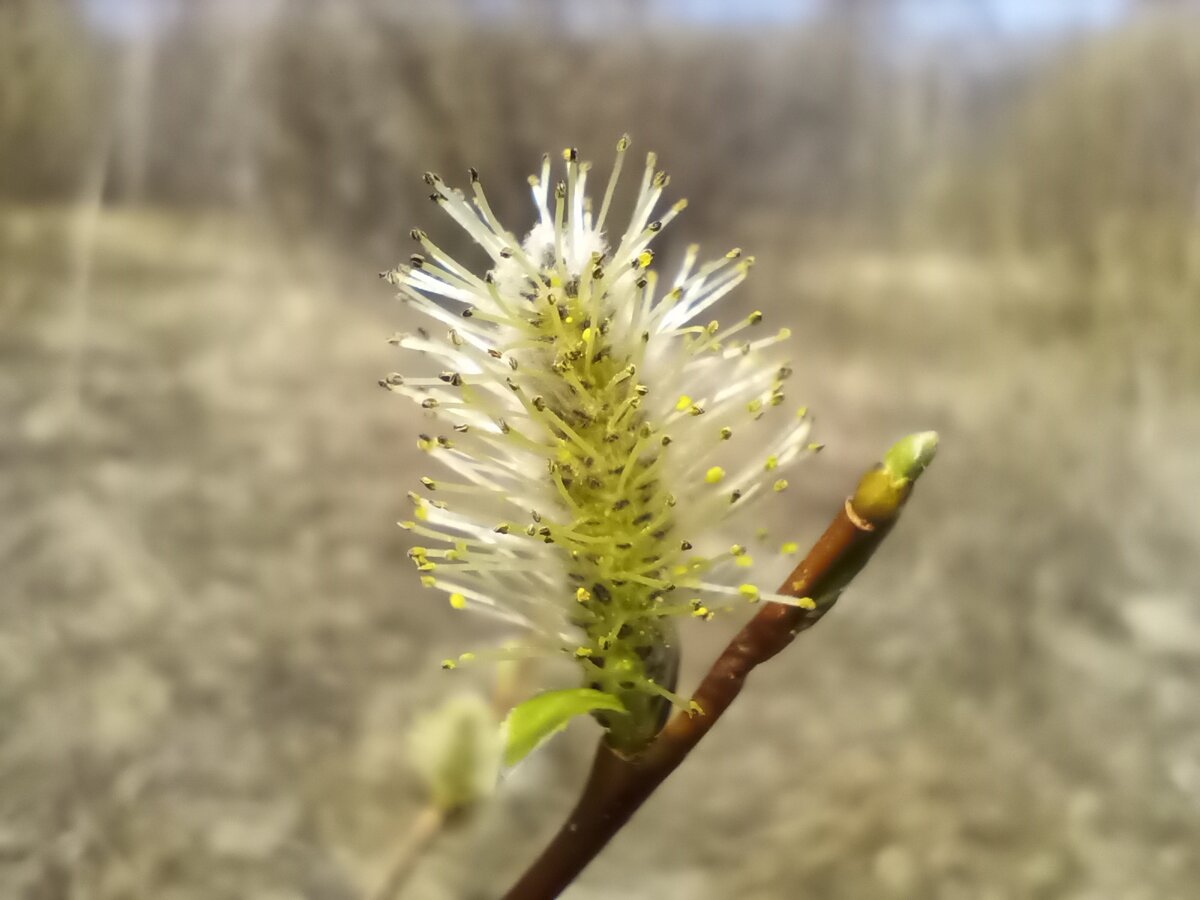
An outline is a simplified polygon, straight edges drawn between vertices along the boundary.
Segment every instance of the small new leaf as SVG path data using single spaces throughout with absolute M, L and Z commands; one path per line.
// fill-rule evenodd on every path
M 594 689 L 578 688 L 543 692 L 518 705 L 511 710 L 504 724 L 505 743 L 504 762 L 506 766 L 514 765 L 552 736 L 563 729 L 573 717 L 599 710 L 626 713 L 625 708 L 616 697 Z

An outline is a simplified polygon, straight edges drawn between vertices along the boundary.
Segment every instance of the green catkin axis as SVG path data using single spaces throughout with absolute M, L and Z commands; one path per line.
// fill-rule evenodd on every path
M 674 631 L 663 611 L 673 590 L 669 571 L 680 563 L 679 552 L 664 553 L 666 535 L 672 530 L 674 501 L 653 475 L 670 451 L 669 440 L 640 409 L 648 389 L 637 381 L 637 360 L 616 353 L 606 338 L 608 322 L 592 323 L 573 283 L 561 286 L 551 279 L 529 320 L 531 329 L 553 339 L 557 352 L 550 364 L 571 389 L 561 396 L 533 398 L 539 412 L 561 421 L 559 451 L 550 468 L 575 514 L 566 534 L 551 526 L 539 526 L 545 540 L 568 543 L 573 549 L 570 577 L 576 586 L 574 620 L 585 636 L 575 653 L 586 669 L 585 684 L 619 698 L 629 715 L 595 714 L 608 731 L 611 746 L 632 753 L 653 739 L 670 705 L 665 695 L 674 687 L 679 651 Z

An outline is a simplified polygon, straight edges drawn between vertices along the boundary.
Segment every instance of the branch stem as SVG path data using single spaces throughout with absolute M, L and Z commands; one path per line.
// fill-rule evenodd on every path
M 432 804 L 423 809 L 414 820 L 395 848 L 387 867 L 385 876 L 379 888 L 372 896 L 372 900 L 397 900 L 415 870 L 417 864 L 446 823 L 446 813 Z
M 509 891 L 504 900 L 549 900 L 559 895 L 591 861 L 709 731 L 742 690 L 749 672 L 787 647 L 797 635 L 815 625 L 835 603 L 843 588 L 857 575 L 893 527 L 917 477 L 932 456 L 936 436 L 929 435 L 919 465 L 897 468 L 891 455 L 881 465 L 867 472 L 818 540 L 778 591 L 794 598 L 812 598 L 811 608 L 768 602 L 728 644 L 695 691 L 693 701 L 700 709 L 677 713 L 650 744 L 637 754 L 625 755 L 601 742 L 582 794 L 570 816 L 540 856 Z

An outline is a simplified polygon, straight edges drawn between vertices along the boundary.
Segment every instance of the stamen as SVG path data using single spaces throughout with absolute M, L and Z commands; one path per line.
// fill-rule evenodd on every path
M 629 135 L 623 135 L 618 142 L 615 161 L 596 222 L 594 229 L 596 233 L 602 233 L 607 215 L 620 174 L 623 163 L 625 153 L 630 145 Z

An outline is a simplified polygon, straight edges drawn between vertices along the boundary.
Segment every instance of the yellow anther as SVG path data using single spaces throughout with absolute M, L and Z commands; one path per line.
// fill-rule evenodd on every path
M 469 662 L 473 661 L 476 657 L 473 652 L 465 652 L 461 654 L 460 653 L 459 662 Z
M 793 555 L 797 553 L 799 548 L 797 542 L 784 542 L 780 549 L 780 553 L 784 555 Z
M 725 476 L 725 470 L 719 466 L 713 466 L 706 472 L 705 477 L 706 483 L 713 484 L 719 483 Z
M 771 471 L 778 467 L 778 457 L 774 455 L 770 455 L 767 459 L 764 465 L 764 470 Z
M 816 603 L 811 597 L 804 597 L 797 600 L 797 605 L 801 608 L 808 610 L 816 609 Z
M 737 556 L 736 563 L 737 566 L 743 568 L 748 568 L 753 566 L 753 560 L 751 556 L 747 554 Z
M 780 479 L 775 481 L 773 485 L 773 490 L 776 492 L 781 492 L 785 490 L 788 486 L 788 481 L 785 479 Z
M 585 658 L 593 656 L 595 652 L 590 648 L 581 646 L 576 649 L 574 655 L 578 658 Z
M 760 597 L 759 589 L 754 584 L 745 583 L 738 587 L 739 594 L 752 602 L 757 601 Z
M 675 410 L 681 412 L 689 409 L 692 404 L 692 399 L 687 395 L 681 395 L 675 405 Z
M 451 593 L 448 598 L 450 606 L 455 609 L 463 609 L 466 605 L 466 599 L 462 593 Z
M 456 668 L 456 662 L 452 659 L 446 659 L 442 660 L 441 667 L 445 670 L 451 670 Z
M 591 599 L 592 597 L 591 593 L 583 587 L 579 587 L 576 592 L 575 595 L 576 600 L 580 603 L 585 603 Z
M 638 266 L 644 269 L 649 267 L 653 261 L 654 255 L 652 251 L 647 249 L 640 253 L 637 258 Z
M 434 587 L 436 584 L 436 580 L 434 576 L 428 575 L 424 575 L 420 577 L 420 581 L 423 587 Z

